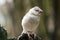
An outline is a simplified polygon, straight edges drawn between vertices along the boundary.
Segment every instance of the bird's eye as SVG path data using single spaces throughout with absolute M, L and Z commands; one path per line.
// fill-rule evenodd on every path
M 38 12 L 40 11 L 38 10 L 34 10 Z

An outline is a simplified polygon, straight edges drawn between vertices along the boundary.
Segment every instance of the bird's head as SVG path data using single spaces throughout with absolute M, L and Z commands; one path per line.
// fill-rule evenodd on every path
M 30 12 L 35 15 L 39 15 L 44 12 L 43 11 L 43 10 L 37 6 L 36 6 L 32 8 L 31 7 Z

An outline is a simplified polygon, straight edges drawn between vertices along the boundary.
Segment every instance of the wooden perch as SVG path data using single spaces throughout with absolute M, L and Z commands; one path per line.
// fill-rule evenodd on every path
M 38 36 L 34 36 L 34 34 L 30 34 L 28 37 L 28 34 L 24 33 L 23 32 L 22 36 L 18 37 L 18 40 L 41 40 Z
M 0 40 L 7 40 L 7 32 L 4 28 L 0 26 Z

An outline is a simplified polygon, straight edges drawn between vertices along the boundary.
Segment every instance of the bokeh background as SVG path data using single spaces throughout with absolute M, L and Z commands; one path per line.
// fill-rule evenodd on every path
M 60 15 L 60 1 L 58 0 L 0 0 L 0 23 L 3 28 L 7 31 L 8 37 L 9 38 L 17 38 L 21 33 L 22 32 L 21 21 L 23 17 L 29 10 L 31 8 L 35 6 L 39 6 L 42 10 L 43 9 L 44 12 L 43 13 L 41 16 L 41 19 L 40 24 L 36 31 L 36 33 L 40 38 L 41 36 L 42 40 L 60 40 L 60 17 L 59 19 Z

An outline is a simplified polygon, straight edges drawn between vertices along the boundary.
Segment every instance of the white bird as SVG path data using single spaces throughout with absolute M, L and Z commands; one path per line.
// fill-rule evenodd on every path
M 27 14 L 23 17 L 22 22 L 22 27 L 23 29 L 22 34 L 25 33 L 27 33 L 29 37 L 29 33 L 30 34 L 35 34 L 35 32 L 37 28 L 39 25 L 40 20 L 40 16 L 43 11 L 42 9 L 41 9 L 37 6 L 36 6 L 32 8 L 26 13 Z
M 22 21 L 22 25 L 23 31 L 22 33 L 33 32 L 33 34 L 39 25 L 40 20 L 40 16 L 43 11 L 42 9 L 41 9 L 37 6 L 36 6 L 32 8 L 26 13 L 27 14 L 23 17 Z

